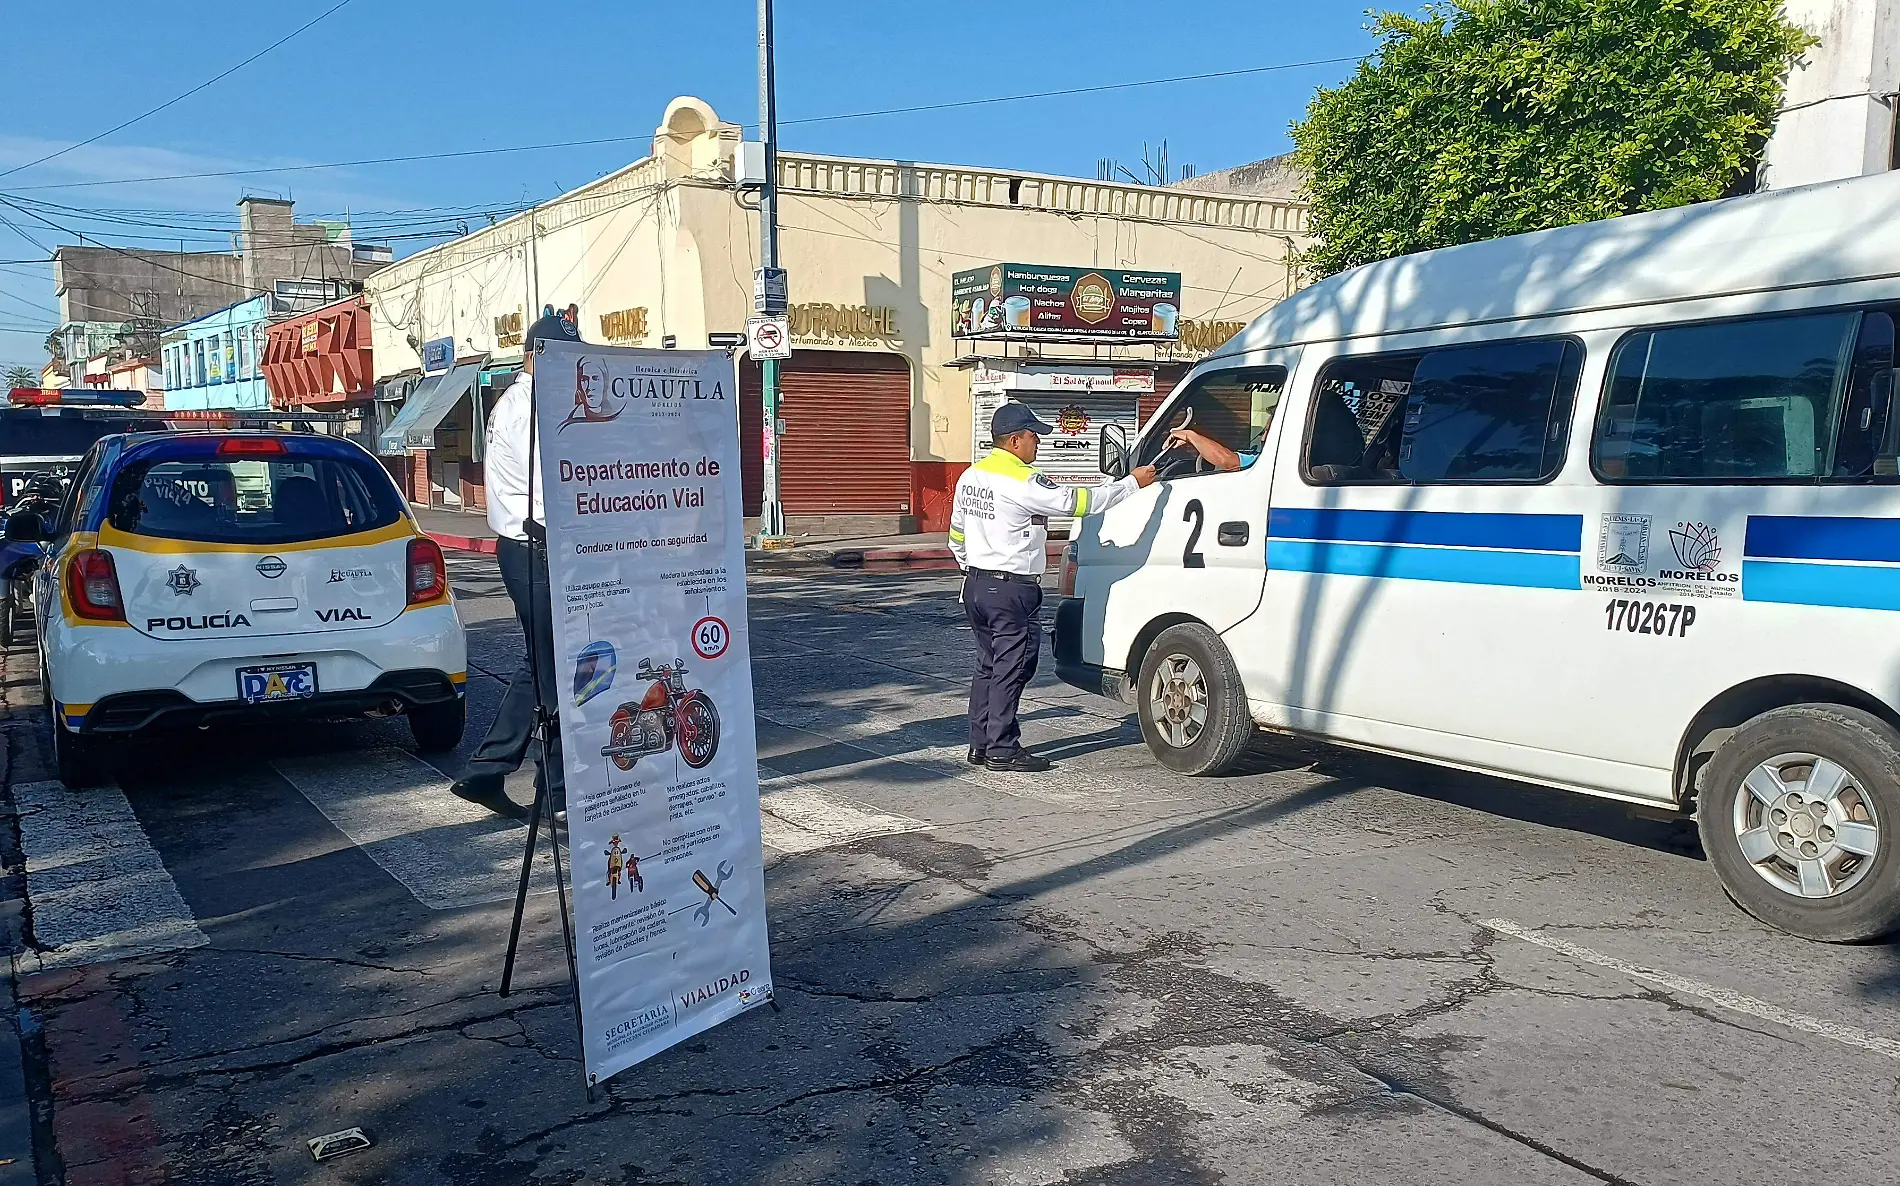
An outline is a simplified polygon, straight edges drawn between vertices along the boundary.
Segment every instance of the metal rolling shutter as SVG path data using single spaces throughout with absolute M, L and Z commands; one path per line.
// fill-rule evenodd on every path
M 911 509 L 910 437 L 911 379 L 907 360 L 899 355 L 834 351 L 799 351 L 781 369 L 781 414 L 787 429 L 780 441 L 780 492 L 788 514 L 908 514 Z M 758 514 L 762 488 L 762 425 L 760 366 L 747 360 L 740 361 L 742 453 L 746 514 Z

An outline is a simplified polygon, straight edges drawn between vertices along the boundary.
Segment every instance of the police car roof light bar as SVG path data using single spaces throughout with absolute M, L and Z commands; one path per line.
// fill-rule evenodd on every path
M 145 403 L 146 393 L 138 391 L 76 387 L 48 388 L 13 387 L 8 394 L 8 403 L 21 406 L 82 405 L 101 405 L 121 407 L 139 407 Z

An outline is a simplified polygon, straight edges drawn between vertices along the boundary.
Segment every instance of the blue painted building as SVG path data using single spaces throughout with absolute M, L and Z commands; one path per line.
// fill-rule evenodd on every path
M 268 410 L 271 401 L 262 369 L 269 297 L 261 294 L 164 331 L 160 339 L 167 410 L 203 410 L 207 409 Z

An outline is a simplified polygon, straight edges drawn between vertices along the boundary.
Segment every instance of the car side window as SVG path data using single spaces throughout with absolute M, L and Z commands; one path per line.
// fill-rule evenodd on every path
M 99 481 L 103 468 L 101 464 L 103 446 L 95 444 L 82 459 L 64 495 L 52 526 L 53 534 L 56 538 L 62 538 L 76 529 L 76 524 L 84 521 L 86 512 L 94 505 L 101 487 Z
M 1191 413 L 1190 426 L 1240 455 L 1245 465 L 1258 457 L 1285 388 L 1288 370 L 1282 365 L 1213 371 L 1198 377 L 1188 391 L 1170 406 L 1167 418 L 1170 425 L 1179 422 L 1183 411 Z M 1141 443 L 1139 464 L 1152 464 L 1166 446 L 1167 431 L 1157 428 Z
M 1866 482 L 1879 475 L 1884 481 L 1895 476 L 1894 447 L 1889 443 L 1899 425 L 1892 423 L 1892 399 L 1895 382 L 1896 325 L 1891 311 L 1877 310 L 1864 314 L 1859 325 L 1829 480 L 1840 482 Z
M 1759 317 L 1643 330 L 1627 336 L 1617 346 L 1592 448 L 1593 470 L 1605 482 L 1813 483 L 1832 473 L 1840 398 L 1851 366 L 1860 314 L 1852 311 Z
M 1546 482 L 1561 468 L 1582 362 L 1582 347 L 1567 339 L 1524 339 L 1444 347 L 1426 351 L 1338 359 L 1320 372 L 1306 446 L 1305 475 L 1313 485 Z

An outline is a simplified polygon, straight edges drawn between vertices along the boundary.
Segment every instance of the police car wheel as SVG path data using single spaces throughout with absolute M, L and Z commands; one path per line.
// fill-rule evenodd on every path
M 1220 773 L 1230 767 L 1252 737 L 1254 729 L 1244 689 L 1230 655 L 1217 634 L 1199 623 L 1187 623 L 1164 630 L 1149 648 L 1140 665 L 1137 689 L 1137 710 L 1143 737 L 1159 761 L 1171 770 L 1192 776 Z
M 52 746 L 56 778 L 71 790 L 82 790 L 97 787 L 108 779 L 100 740 L 69 731 L 58 719 L 51 696 L 47 694 L 45 701 L 47 720 L 52 733 Z M 49 686 L 42 669 L 43 688 Z
M 419 749 L 425 752 L 443 752 L 453 750 L 459 745 L 464 733 L 466 721 L 465 701 L 459 697 L 451 701 L 428 705 L 411 707 L 407 712 L 410 728 Z
M 1900 854 L 1895 851 L 1900 825 L 1900 732 L 1872 714 L 1838 705 L 1806 704 L 1769 711 L 1742 725 L 1719 747 L 1705 773 L 1696 811 L 1703 848 L 1729 896 L 1755 918 L 1800 937 L 1829 943 L 1872 940 L 1900 930 Z
M 17 599 L 13 591 L 9 586 L 0 597 L 0 647 L 9 648 L 13 646 L 16 640 Z

